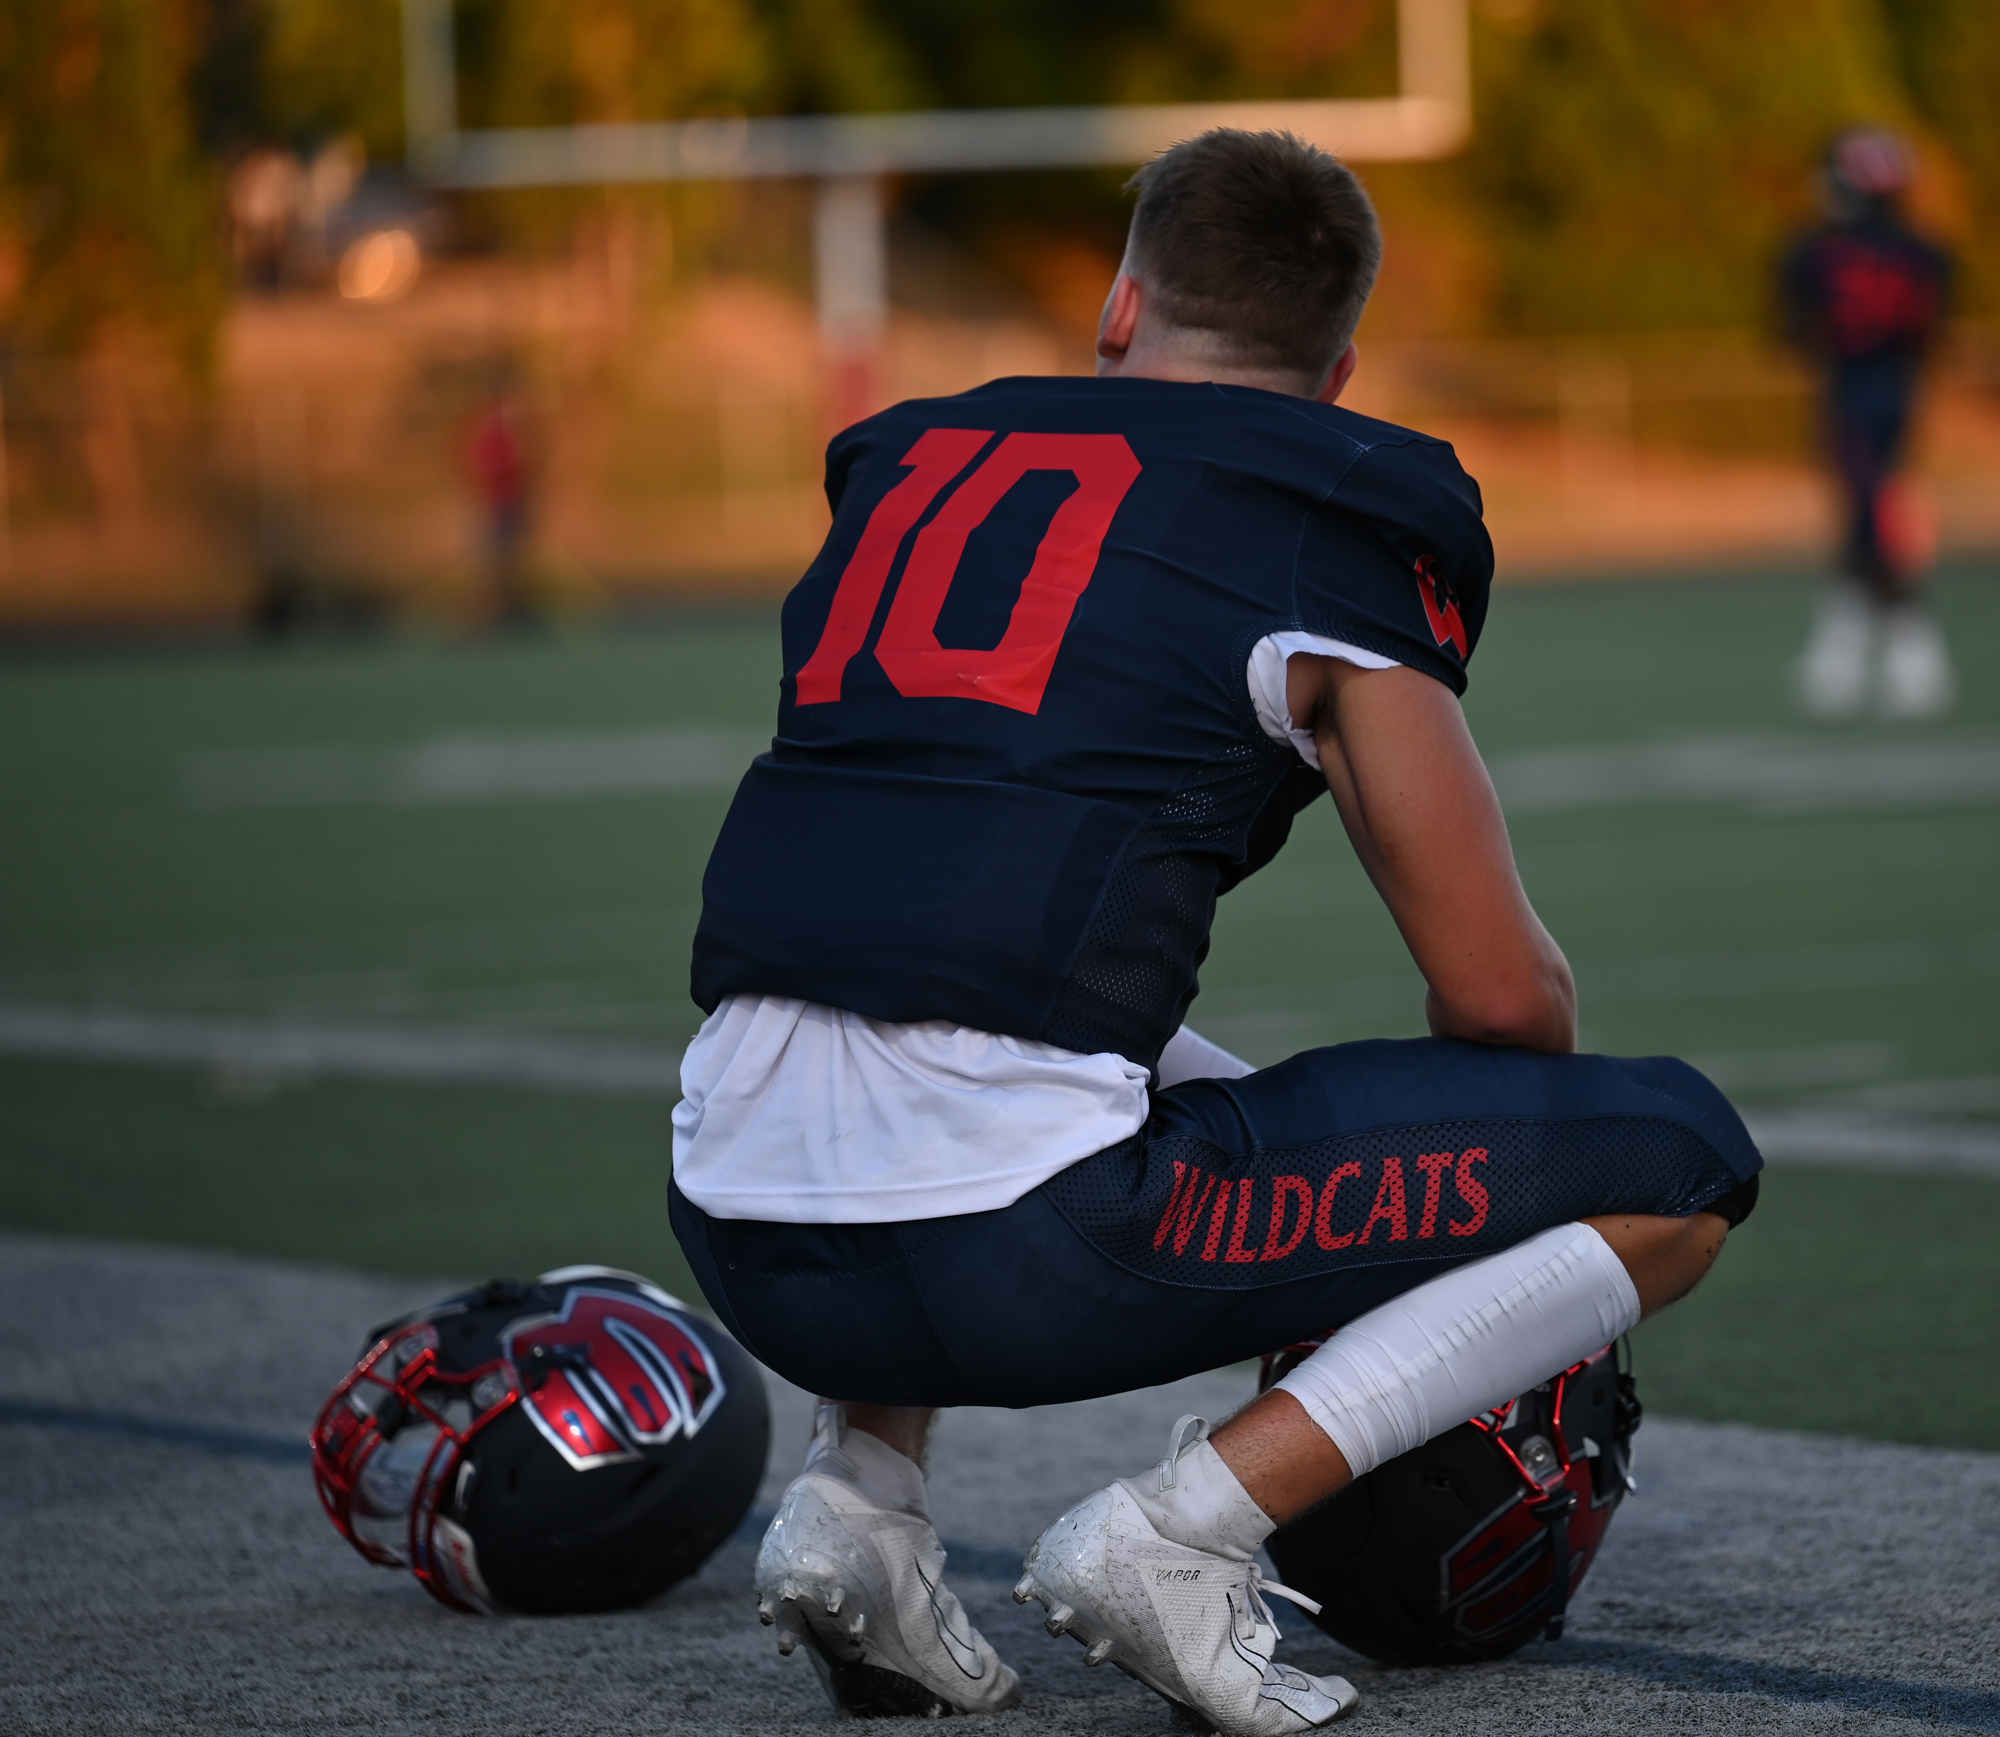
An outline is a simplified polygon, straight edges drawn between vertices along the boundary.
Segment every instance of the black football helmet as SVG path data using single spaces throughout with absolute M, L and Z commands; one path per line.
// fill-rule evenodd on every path
M 760 1371 L 742 1350 L 643 1277 L 602 1267 L 577 1265 L 529 1281 L 495 1280 L 380 1327 L 323 1408 L 310 1436 L 319 1497 L 335 1526 L 370 1562 L 410 1569 L 433 1596 L 459 1611 L 545 1613 L 608 1610 L 639 1604 L 695 1570 L 743 1519 L 761 1477 L 768 1443 L 768 1413 Z
M 1390 1665 L 1428 1665 L 1498 1659 L 1538 1636 L 1560 1637 L 1570 1599 L 1585 1577 L 1619 1503 L 1632 1488 L 1631 1440 L 1642 1415 L 1630 1373 L 1620 1367 L 1616 1347 L 1607 1347 L 1534 1389 L 1364 1474 L 1327 1503 L 1274 1532 L 1266 1544 L 1281 1580 L 1322 1604 L 1314 1622 L 1342 1644 Z M 1264 1357 L 1260 1392 L 1318 1347 L 1308 1342 Z

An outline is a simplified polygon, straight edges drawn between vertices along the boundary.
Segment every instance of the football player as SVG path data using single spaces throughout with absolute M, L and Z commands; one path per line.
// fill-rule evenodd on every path
M 1328 1723 L 1355 1700 L 1349 1684 L 1281 1665 L 1255 1554 L 1268 1533 L 1378 1463 L 1572 1365 L 1696 1283 L 1753 1199 L 1759 1157 L 1720 1094 L 1682 1063 L 1576 1056 L 1572 976 L 1518 882 L 1500 809 L 1458 704 L 1487 610 L 1492 557 L 1476 490 L 1444 443 L 1339 409 L 1381 244 L 1370 202 L 1344 165 L 1289 136 L 1218 130 L 1177 146 L 1140 171 L 1128 249 L 1101 317 L 1098 378 L 1007 378 L 954 398 L 901 404 L 840 434 L 828 453 L 833 530 L 786 606 L 778 737 L 741 783 L 707 869 L 692 983 L 708 1019 L 687 1054 L 675 1124 L 674 1224 L 711 1305 L 758 1358 L 823 1397 L 815 1440 L 764 1541 L 755 1577 L 761 1613 L 787 1651 L 803 1642 L 843 1711 L 931 1713 L 1010 1706 L 1020 1687 L 945 1586 L 922 1473 L 933 1407 L 1071 1401 L 1170 1381 L 1338 1327 L 1320 1350 L 1216 1432 L 1184 1418 L 1162 1463 L 1071 1508 L 1035 1544 L 1015 1596 L 1044 1603 L 1048 1623 L 1224 1733 L 1292 1732 Z M 1256 1072 L 1184 1027 L 1218 896 L 1273 857 L 1299 811 L 1327 792 L 1427 983 L 1428 1039 L 1319 1048 Z
M 1819 370 L 1823 379 L 1826 441 L 1846 506 L 1843 577 L 1824 594 L 1798 671 L 1801 697 L 1808 711 L 1829 717 L 1853 713 L 1874 694 L 1881 711 L 1891 717 L 1923 717 L 1943 711 L 1953 698 L 1954 676 L 1941 633 L 1923 598 L 1920 541 L 1894 486 L 1924 355 L 1938 330 L 1949 282 L 1949 260 L 1905 224 L 1899 208 L 1911 174 L 1907 148 L 1893 135 L 1874 128 L 1854 128 L 1836 138 L 1820 178 L 1827 220 L 1798 240 L 1784 263 L 1782 283 L 1787 333 Z

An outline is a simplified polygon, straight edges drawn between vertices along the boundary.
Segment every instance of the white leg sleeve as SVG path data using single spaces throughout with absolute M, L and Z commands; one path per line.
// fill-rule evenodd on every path
M 1638 1322 L 1640 1302 L 1626 1269 L 1595 1229 L 1572 1222 L 1426 1282 L 1342 1327 L 1315 1353 L 1275 1385 L 1292 1394 L 1341 1451 L 1356 1476 L 1533 1387 L 1605 1345 Z

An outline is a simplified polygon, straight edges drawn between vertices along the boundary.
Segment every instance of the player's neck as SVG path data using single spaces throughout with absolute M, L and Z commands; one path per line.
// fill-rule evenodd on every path
M 1097 372 L 1100 377 L 1139 378 L 1185 383 L 1208 383 L 1249 387 L 1295 397 L 1315 397 L 1315 386 L 1292 371 L 1246 366 L 1220 358 L 1200 342 L 1182 342 L 1175 338 L 1138 340 L 1118 358 L 1099 356 Z
M 1098 377 L 1140 378 L 1187 383 L 1208 383 L 1244 386 L 1291 396 L 1332 400 L 1353 366 L 1352 346 L 1323 390 L 1319 381 L 1290 370 L 1245 364 L 1217 331 L 1176 324 L 1164 318 L 1144 282 L 1144 270 L 1128 255 L 1111 287 L 1100 321 L 1097 343 Z

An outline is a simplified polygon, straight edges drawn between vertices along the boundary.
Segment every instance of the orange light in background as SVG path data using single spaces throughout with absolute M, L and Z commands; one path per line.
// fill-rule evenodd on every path
M 382 304 L 398 301 L 413 285 L 421 271 L 421 251 L 414 235 L 401 228 L 374 232 L 357 239 L 343 252 L 338 269 L 339 292 L 347 299 Z

